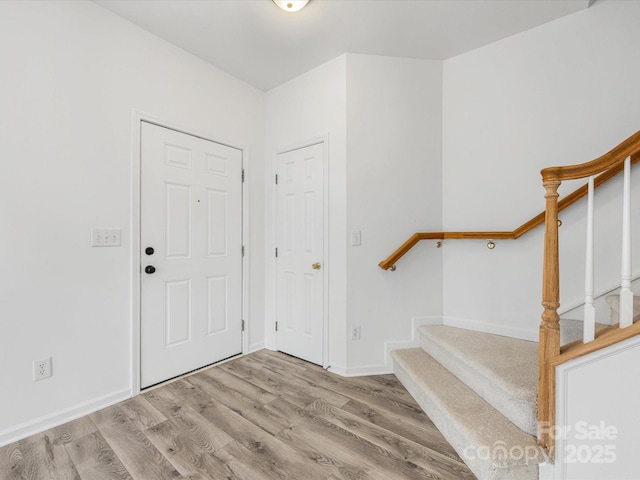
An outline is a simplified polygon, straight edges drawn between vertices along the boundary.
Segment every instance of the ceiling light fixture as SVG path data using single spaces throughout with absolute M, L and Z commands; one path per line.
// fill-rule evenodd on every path
M 306 6 L 309 0 L 273 0 L 274 3 L 283 10 L 289 12 L 296 12 L 300 10 Z

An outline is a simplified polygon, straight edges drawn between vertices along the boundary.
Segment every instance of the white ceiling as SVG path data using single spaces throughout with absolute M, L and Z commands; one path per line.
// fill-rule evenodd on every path
M 591 0 L 311 0 L 305 9 L 296 13 L 283 12 L 270 0 L 94 0 L 100 5 L 231 74 L 263 90 L 268 90 L 345 52 L 426 59 L 446 59 L 542 24 L 587 8 Z

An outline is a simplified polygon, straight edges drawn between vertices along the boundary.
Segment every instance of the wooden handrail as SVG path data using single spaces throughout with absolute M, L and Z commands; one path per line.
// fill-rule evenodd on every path
M 545 212 L 542 212 L 512 231 L 476 232 L 420 232 L 414 234 L 386 259 L 379 263 L 380 268 L 387 270 L 394 266 L 396 262 L 422 240 L 469 239 L 501 239 L 514 240 L 545 222 Z M 594 184 L 596 188 L 623 171 L 623 160 L 618 157 L 617 147 L 613 151 L 593 161 L 605 163 L 603 159 L 615 151 L 614 161 L 609 158 L 608 163 L 616 166 L 605 171 L 596 177 Z M 558 202 L 558 211 L 562 211 L 585 196 L 589 190 L 585 184 Z M 586 164 L 569 167 L 553 167 L 542 171 L 543 177 L 550 172 L 559 172 L 563 176 L 567 174 L 562 172 L 568 168 L 576 168 Z M 631 163 L 634 164 L 640 161 L 640 153 L 637 148 L 631 156 Z M 640 143 L 640 131 L 630 138 L 637 137 L 635 141 Z M 620 151 L 625 152 L 634 150 L 629 147 Z M 626 144 L 628 140 L 621 144 Z
M 548 448 L 552 459 L 556 440 L 551 433 L 555 425 L 556 414 L 555 409 L 556 367 L 564 362 L 595 351 L 640 333 L 640 326 L 634 325 L 623 330 L 615 327 L 601 334 L 593 341 L 586 344 L 579 342 L 561 351 L 560 342 L 559 316 L 557 312 L 559 305 L 559 288 L 558 213 L 562 202 L 558 202 L 558 188 L 563 180 L 577 179 L 598 175 L 595 183 L 600 184 L 624 170 L 624 161 L 630 157 L 632 165 L 640 159 L 640 130 L 606 154 L 590 162 L 562 167 L 552 167 L 541 170 L 546 201 L 542 301 L 544 309 L 539 332 L 538 438 L 541 446 Z M 563 200 L 572 203 L 588 193 L 585 185 Z
M 543 182 L 554 180 L 561 181 L 584 178 L 598 174 L 610 168 L 629 157 L 637 157 L 640 152 L 640 130 L 633 135 L 602 156 L 592 161 L 580 164 L 566 166 L 545 168 L 541 172 Z

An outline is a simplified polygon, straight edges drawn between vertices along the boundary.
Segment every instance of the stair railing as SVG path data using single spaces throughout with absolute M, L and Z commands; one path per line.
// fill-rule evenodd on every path
M 379 263 L 380 268 L 393 271 L 397 261 L 422 240 L 437 240 L 436 246 L 440 247 L 444 239 L 489 239 L 488 248 L 494 248 L 493 239 L 514 240 L 540 225 L 545 223 L 542 303 L 544 308 L 539 334 L 538 438 L 541 446 L 548 448 L 550 457 L 554 455 L 555 440 L 552 434 L 555 430 L 555 370 L 558 365 L 617 343 L 640 334 L 640 322 L 633 323 L 633 295 L 630 288 L 631 274 L 630 167 L 640 161 L 640 130 L 606 154 L 590 162 L 562 167 L 552 167 L 542 170 L 542 174 L 546 205 L 545 210 L 513 231 L 483 232 L 431 232 L 415 233 L 388 258 Z M 624 171 L 623 188 L 623 227 L 620 314 L 620 324 L 595 332 L 595 310 L 593 306 L 593 260 L 594 256 L 593 241 L 593 201 L 595 189 L 620 173 Z M 587 239 L 585 273 L 585 324 L 583 340 L 570 343 L 560 347 L 559 310 L 559 277 L 558 230 L 562 223 L 558 218 L 558 213 L 581 199 L 587 196 Z M 562 181 L 587 178 L 589 182 L 559 201 L 558 189 Z
M 539 336 L 538 436 L 540 444 L 548 449 L 552 458 L 556 439 L 552 434 L 555 430 L 555 370 L 558 365 L 640 334 L 640 323 L 633 324 L 633 295 L 630 288 L 631 276 L 631 254 L 630 175 L 631 165 L 640 160 L 640 132 L 637 132 L 608 153 L 590 162 L 571 166 L 545 168 L 541 171 L 546 201 L 542 300 L 543 310 Z M 584 339 L 561 347 L 558 309 L 560 305 L 559 296 L 558 213 L 559 209 L 558 188 L 563 181 L 588 178 L 588 184 L 583 187 L 587 196 L 587 230 L 585 280 Z M 595 310 L 593 306 L 593 273 L 594 255 L 593 242 L 594 234 L 593 205 L 594 191 L 601 178 L 609 178 L 624 170 L 623 187 L 623 226 L 620 313 L 620 324 L 595 333 Z

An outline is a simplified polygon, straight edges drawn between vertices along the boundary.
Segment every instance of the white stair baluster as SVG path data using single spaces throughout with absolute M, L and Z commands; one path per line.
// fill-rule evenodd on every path
M 594 340 L 595 330 L 595 308 L 593 303 L 594 287 L 594 214 L 593 210 L 594 196 L 594 177 L 590 176 L 588 183 L 587 212 L 586 252 L 585 269 L 585 300 L 584 311 L 583 342 L 587 343 Z
M 633 294 L 631 290 L 631 224 L 631 214 L 630 203 L 631 199 L 630 184 L 630 156 L 624 162 L 623 195 L 622 240 L 622 254 L 620 303 L 620 328 L 624 328 L 630 326 L 633 322 Z

